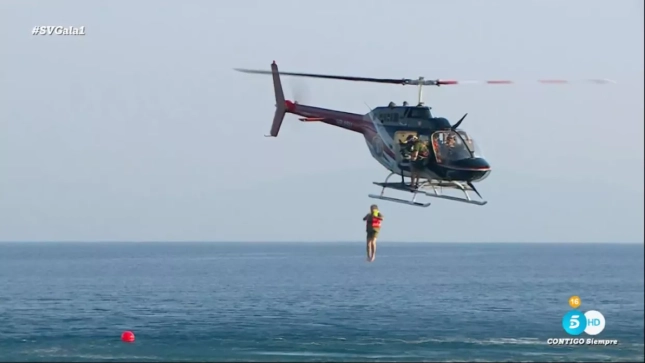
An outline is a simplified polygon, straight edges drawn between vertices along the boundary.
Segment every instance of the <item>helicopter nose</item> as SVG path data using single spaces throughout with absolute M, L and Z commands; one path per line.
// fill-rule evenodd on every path
M 454 180 L 470 181 L 471 182 L 484 180 L 491 172 L 491 168 L 488 162 L 482 158 L 469 158 L 471 159 L 466 159 L 455 161 L 449 165 L 447 175 Z
M 451 164 L 455 167 L 463 170 L 482 171 L 490 170 L 491 168 L 489 163 L 485 159 L 481 158 L 471 158 L 467 159 L 464 159 L 456 161 Z

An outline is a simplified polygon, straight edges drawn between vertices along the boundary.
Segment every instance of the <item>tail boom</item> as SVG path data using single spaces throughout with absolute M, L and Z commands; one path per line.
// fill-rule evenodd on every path
M 310 106 L 298 104 L 285 99 L 277 64 L 274 61 L 271 65 L 271 72 L 273 80 L 274 89 L 276 104 L 276 108 L 270 132 L 266 137 L 277 137 L 286 113 L 291 113 L 297 115 L 302 116 L 301 121 L 306 122 L 321 122 L 336 126 L 348 130 L 360 133 L 364 133 L 366 127 L 369 123 L 363 115 L 345 112 Z

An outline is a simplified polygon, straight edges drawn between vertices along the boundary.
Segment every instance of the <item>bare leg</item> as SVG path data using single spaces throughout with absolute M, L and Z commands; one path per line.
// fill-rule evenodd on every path
M 418 177 L 417 177 L 416 173 L 412 173 L 411 176 L 410 186 L 413 187 L 415 186 L 418 181 Z
M 371 248 L 373 238 L 371 235 L 367 235 L 367 240 L 365 244 L 365 249 L 367 253 L 367 261 L 369 261 L 372 257 L 372 246 Z
M 419 176 L 417 172 L 412 165 L 411 170 L 411 179 L 410 186 L 413 187 L 417 184 L 419 180 Z
M 366 248 L 367 260 L 369 261 L 371 257 L 371 251 L 370 244 L 371 240 L 369 237 L 366 242 Z
M 370 261 L 374 261 L 376 252 L 376 238 L 375 238 L 370 242 L 372 252 Z

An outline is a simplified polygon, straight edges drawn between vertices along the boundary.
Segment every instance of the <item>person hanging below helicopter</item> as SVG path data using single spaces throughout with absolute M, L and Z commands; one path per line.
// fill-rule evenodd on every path
M 429 155 L 429 150 L 427 145 L 421 140 L 414 136 L 414 142 L 411 148 L 411 153 L 410 157 L 411 163 L 411 176 L 410 187 L 417 188 L 419 183 L 419 175 L 424 169 L 426 165 L 427 159 Z
M 366 240 L 367 246 L 366 244 L 367 260 L 369 262 L 373 262 L 375 258 L 376 246 L 376 242 L 380 229 L 383 216 L 378 209 L 378 206 L 375 204 L 370 206 L 370 212 L 363 219 L 363 221 L 366 221 L 366 229 L 367 235 Z

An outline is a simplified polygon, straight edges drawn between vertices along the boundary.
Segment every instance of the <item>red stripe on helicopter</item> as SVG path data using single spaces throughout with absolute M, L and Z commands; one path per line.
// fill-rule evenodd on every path
M 449 166 L 443 165 L 444 168 L 455 170 L 466 171 L 487 171 L 492 169 L 489 167 L 459 167 Z
M 445 80 L 439 80 L 437 83 L 440 85 L 448 85 L 469 84 L 474 84 L 478 83 L 489 84 L 513 84 L 514 82 L 510 80 L 491 80 L 479 81 L 475 80 L 467 81 Z
M 369 133 L 379 135 L 372 121 L 365 119 L 365 115 L 351 113 L 333 110 L 312 106 L 298 104 L 287 100 L 285 103 L 287 112 L 298 115 L 303 116 L 305 121 L 312 121 L 314 120 L 329 123 L 335 126 L 339 126 L 363 134 Z M 384 147 L 384 153 L 391 158 L 395 159 L 395 153 L 384 140 L 382 140 Z M 340 124 L 336 121 L 341 120 L 345 122 Z M 368 136 L 371 139 L 373 135 Z
M 514 84 L 518 82 L 510 80 L 466 80 L 462 81 L 452 80 L 438 80 L 436 85 L 454 85 L 477 84 Z M 539 79 L 532 82 L 537 82 L 543 84 L 567 84 L 581 82 L 587 82 L 599 84 L 616 83 L 612 80 L 600 79 L 588 79 L 573 81 L 562 79 Z

